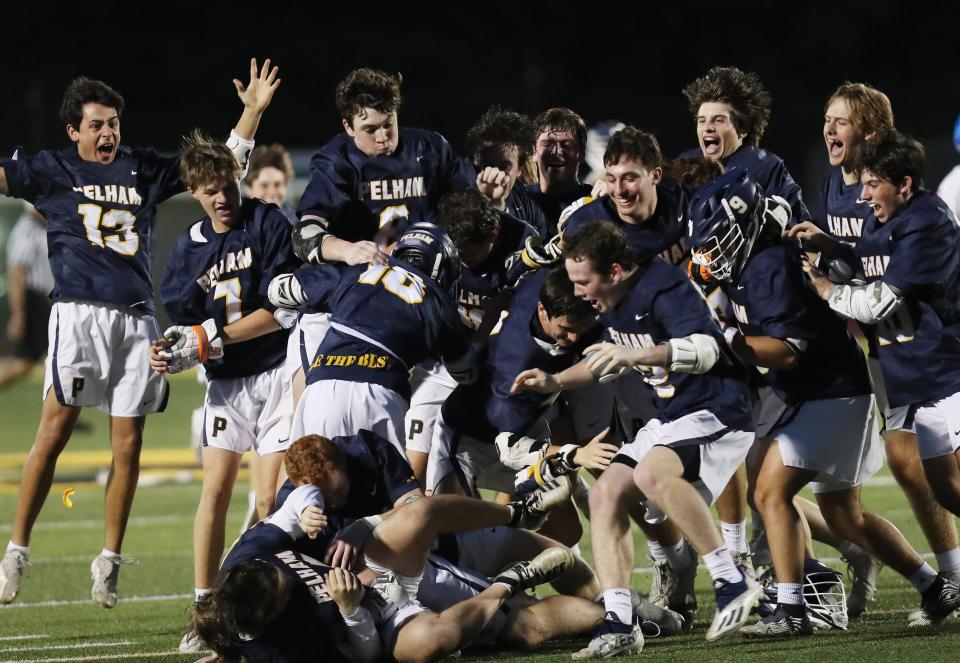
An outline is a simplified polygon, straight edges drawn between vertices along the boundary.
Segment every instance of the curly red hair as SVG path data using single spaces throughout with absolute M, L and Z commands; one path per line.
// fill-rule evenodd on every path
M 290 446 L 285 455 L 284 462 L 287 473 L 291 480 L 298 485 L 313 484 L 317 485 L 326 479 L 332 471 L 343 468 L 345 464 L 345 457 L 342 450 L 329 439 L 320 435 L 312 434 L 299 438 Z

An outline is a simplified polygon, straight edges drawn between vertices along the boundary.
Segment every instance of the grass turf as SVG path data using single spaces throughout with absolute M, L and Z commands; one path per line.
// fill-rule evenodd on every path
M 32 567 L 15 604 L 0 608 L 0 661 L 193 661 L 198 657 L 177 655 L 179 631 L 186 620 L 192 596 L 191 535 L 193 514 L 199 494 L 198 481 L 142 486 L 138 491 L 123 552 L 139 559 L 138 565 L 122 567 L 120 605 L 107 611 L 89 601 L 89 562 L 102 545 L 102 488 L 95 483 L 97 450 L 107 450 L 107 418 L 97 411 L 85 410 L 82 417 L 90 429 L 76 433 L 67 450 L 75 455 L 63 464 L 32 540 Z M 711 645 L 702 639 L 714 606 L 706 572 L 698 574 L 699 621 L 693 634 L 649 642 L 642 656 L 667 661 L 751 662 L 781 657 L 789 661 L 877 661 L 932 662 L 957 660 L 960 649 L 960 619 L 951 619 L 938 630 L 917 630 L 906 627 L 906 614 L 918 605 L 917 594 L 906 581 L 888 570 L 881 573 L 878 599 L 847 633 L 831 632 L 793 641 L 745 642 L 736 634 Z M 39 415 L 39 375 L 2 393 L 0 404 L 0 542 L 8 538 L 16 499 L 17 461 L 30 447 Z M 175 378 L 168 412 L 148 418 L 144 448 L 148 477 L 169 464 L 170 453 L 183 460 L 188 443 L 190 411 L 202 401 L 202 390 L 189 376 Z M 884 472 L 863 490 L 864 504 L 888 517 L 922 550 L 925 545 L 903 495 Z M 527 663 L 570 660 L 568 654 L 582 642 L 556 642 L 530 652 L 480 650 L 466 653 L 464 659 Z M 245 506 L 247 484 L 237 484 L 227 532 L 237 532 Z M 639 570 L 633 577 L 634 586 L 644 591 L 649 588 L 650 574 Z M 71 510 L 62 505 L 61 494 L 69 485 L 77 488 Z M 588 535 L 582 543 L 584 556 L 591 559 Z M 823 547 L 822 557 L 836 557 L 836 552 Z M 638 553 L 638 566 L 647 567 L 644 556 Z M 638 538 L 638 551 L 646 550 Z

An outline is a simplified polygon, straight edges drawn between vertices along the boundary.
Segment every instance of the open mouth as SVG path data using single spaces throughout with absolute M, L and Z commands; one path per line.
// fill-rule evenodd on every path
M 832 138 L 827 140 L 827 144 L 828 150 L 830 157 L 834 158 L 838 158 L 842 156 L 844 147 L 843 142 L 837 139 Z
M 215 208 L 217 215 L 221 217 L 233 217 L 233 208 L 227 204 L 223 205 L 217 205 Z
M 114 143 L 104 143 L 97 146 L 97 153 L 102 157 L 108 157 L 113 154 L 115 147 Z
M 711 136 L 705 136 L 703 139 L 703 151 L 705 156 L 710 157 L 716 157 L 720 155 L 721 149 L 721 142 L 719 138 Z

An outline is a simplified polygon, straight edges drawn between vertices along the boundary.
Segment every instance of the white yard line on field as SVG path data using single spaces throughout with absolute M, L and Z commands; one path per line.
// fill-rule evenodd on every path
M 20 659 L 0 662 L 1 663 L 63 663 L 81 661 L 105 661 L 110 660 L 135 659 L 165 657 L 182 656 L 177 650 L 167 650 L 169 651 L 149 652 L 142 652 L 118 654 L 101 654 L 79 657 L 73 656 L 62 658 Z
M 88 649 L 131 645 L 136 643 L 132 641 L 118 641 L 116 642 L 103 642 L 75 643 L 60 645 L 33 646 L 6 648 L 0 649 L 0 654 L 29 651 L 40 651 L 70 649 Z
M 4 636 L 0 637 L 0 642 L 11 641 L 24 640 L 41 639 L 51 637 L 47 634 L 29 634 L 25 635 L 9 636 Z
M 73 605 L 95 605 L 91 599 L 66 600 L 54 600 L 16 603 L 0 606 L 0 611 L 12 609 L 42 607 L 49 607 Z M 186 593 L 182 594 L 133 596 L 131 597 L 122 597 L 121 603 L 155 602 L 181 600 L 195 597 L 193 593 Z
M 85 519 L 81 520 L 62 520 L 45 522 L 41 521 L 36 525 L 34 533 L 50 530 L 92 529 L 103 527 L 103 519 Z M 161 516 L 149 516 L 133 517 L 128 520 L 128 525 L 133 526 L 145 525 L 176 524 L 193 522 L 194 515 L 165 515 Z M 12 525 L 0 525 L 0 532 L 12 532 Z

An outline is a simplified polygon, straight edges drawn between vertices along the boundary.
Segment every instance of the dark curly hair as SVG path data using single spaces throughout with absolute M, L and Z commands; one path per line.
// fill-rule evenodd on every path
M 387 114 L 398 110 L 402 102 L 400 90 L 403 77 L 398 73 L 393 75 L 371 68 L 362 68 L 352 71 L 336 86 L 336 105 L 341 118 L 351 125 L 354 116 L 362 115 L 364 108 L 372 108 L 382 113 Z
M 499 216 L 484 196 L 474 189 L 466 189 L 459 192 L 447 194 L 440 199 L 436 214 L 436 223 L 451 239 L 459 251 L 465 252 L 465 248 L 485 242 L 491 233 L 499 229 Z
M 285 468 L 290 479 L 298 485 L 312 484 L 317 485 L 326 479 L 333 470 L 345 467 L 345 457 L 343 451 L 328 438 L 314 434 L 310 434 L 297 439 L 288 449 L 284 457 Z
M 564 259 L 572 259 L 577 262 L 588 261 L 593 271 L 599 274 L 610 274 L 613 264 L 620 264 L 623 269 L 628 271 L 638 266 L 639 260 L 630 246 L 626 236 L 622 230 L 609 221 L 599 221 L 582 226 L 569 240 L 564 239 Z
M 704 75 L 683 88 L 683 94 L 687 98 L 691 112 L 696 117 L 701 105 L 710 102 L 728 103 L 731 108 L 731 120 L 737 132 L 745 134 L 744 142 L 756 146 L 760 143 L 768 124 L 771 106 L 771 96 L 755 73 L 743 71 L 734 67 L 713 67 Z
M 540 288 L 539 301 L 550 318 L 566 316 L 569 322 L 575 325 L 582 323 L 588 323 L 596 318 L 596 312 L 587 301 L 574 295 L 574 287 L 562 265 L 552 269 Z
M 923 172 L 925 164 L 925 151 L 923 145 L 916 139 L 894 130 L 881 134 L 873 140 L 865 141 L 860 148 L 854 167 L 858 175 L 866 170 L 896 185 L 902 184 L 907 176 L 911 178 L 911 192 L 915 193 L 923 188 Z
M 124 99 L 118 92 L 102 81 L 81 76 L 71 81 L 64 92 L 59 114 L 62 122 L 72 125 L 75 129 L 79 129 L 83 115 L 83 105 L 90 103 L 95 103 L 115 109 L 120 117 L 124 108 Z
M 568 131 L 576 139 L 581 153 L 585 152 L 587 140 L 587 128 L 584 119 L 573 110 L 563 107 L 554 107 L 542 112 L 534 118 L 534 140 L 538 139 L 541 134 L 548 132 Z
M 662 158 L 662 153 L 656 137 L 651 133 L 639 129 L 632 126 L 627 126 L 613 134 L 608 141 L 603 157 L 604 166 L 617 164 L 624 156 L 640 163 L 650 170 L 661 166 Z
M 723 167 L 718 161 L 699 156 L 687 158 L 676 158 L 665 161 L 663 165 L 663 176 L 678 182 L 690 189 L 695 189 L 711 182 L 723 173 Z
M 203 134 L 199 129 L 195 129 L 192 133 L 182 139 L 179 169 L 181 180 L 188 189 L 196 190 L 203 185 L 223 181 L 232 181 L 238 179 L 241 173 L 241 168 L 235 156 L 225 144 Z
M 532 147 L 535 140 L 534 127 L 530 118 L 526 115 L 496 105 L 490 107 L 473 127 L 467 133 L 465 144 L 466 154 L 476 161 L 478 149 L 485 143 L 500 143 L 514 145 L 518 148 L 518 163 L 522 164 L 529 158 Z

